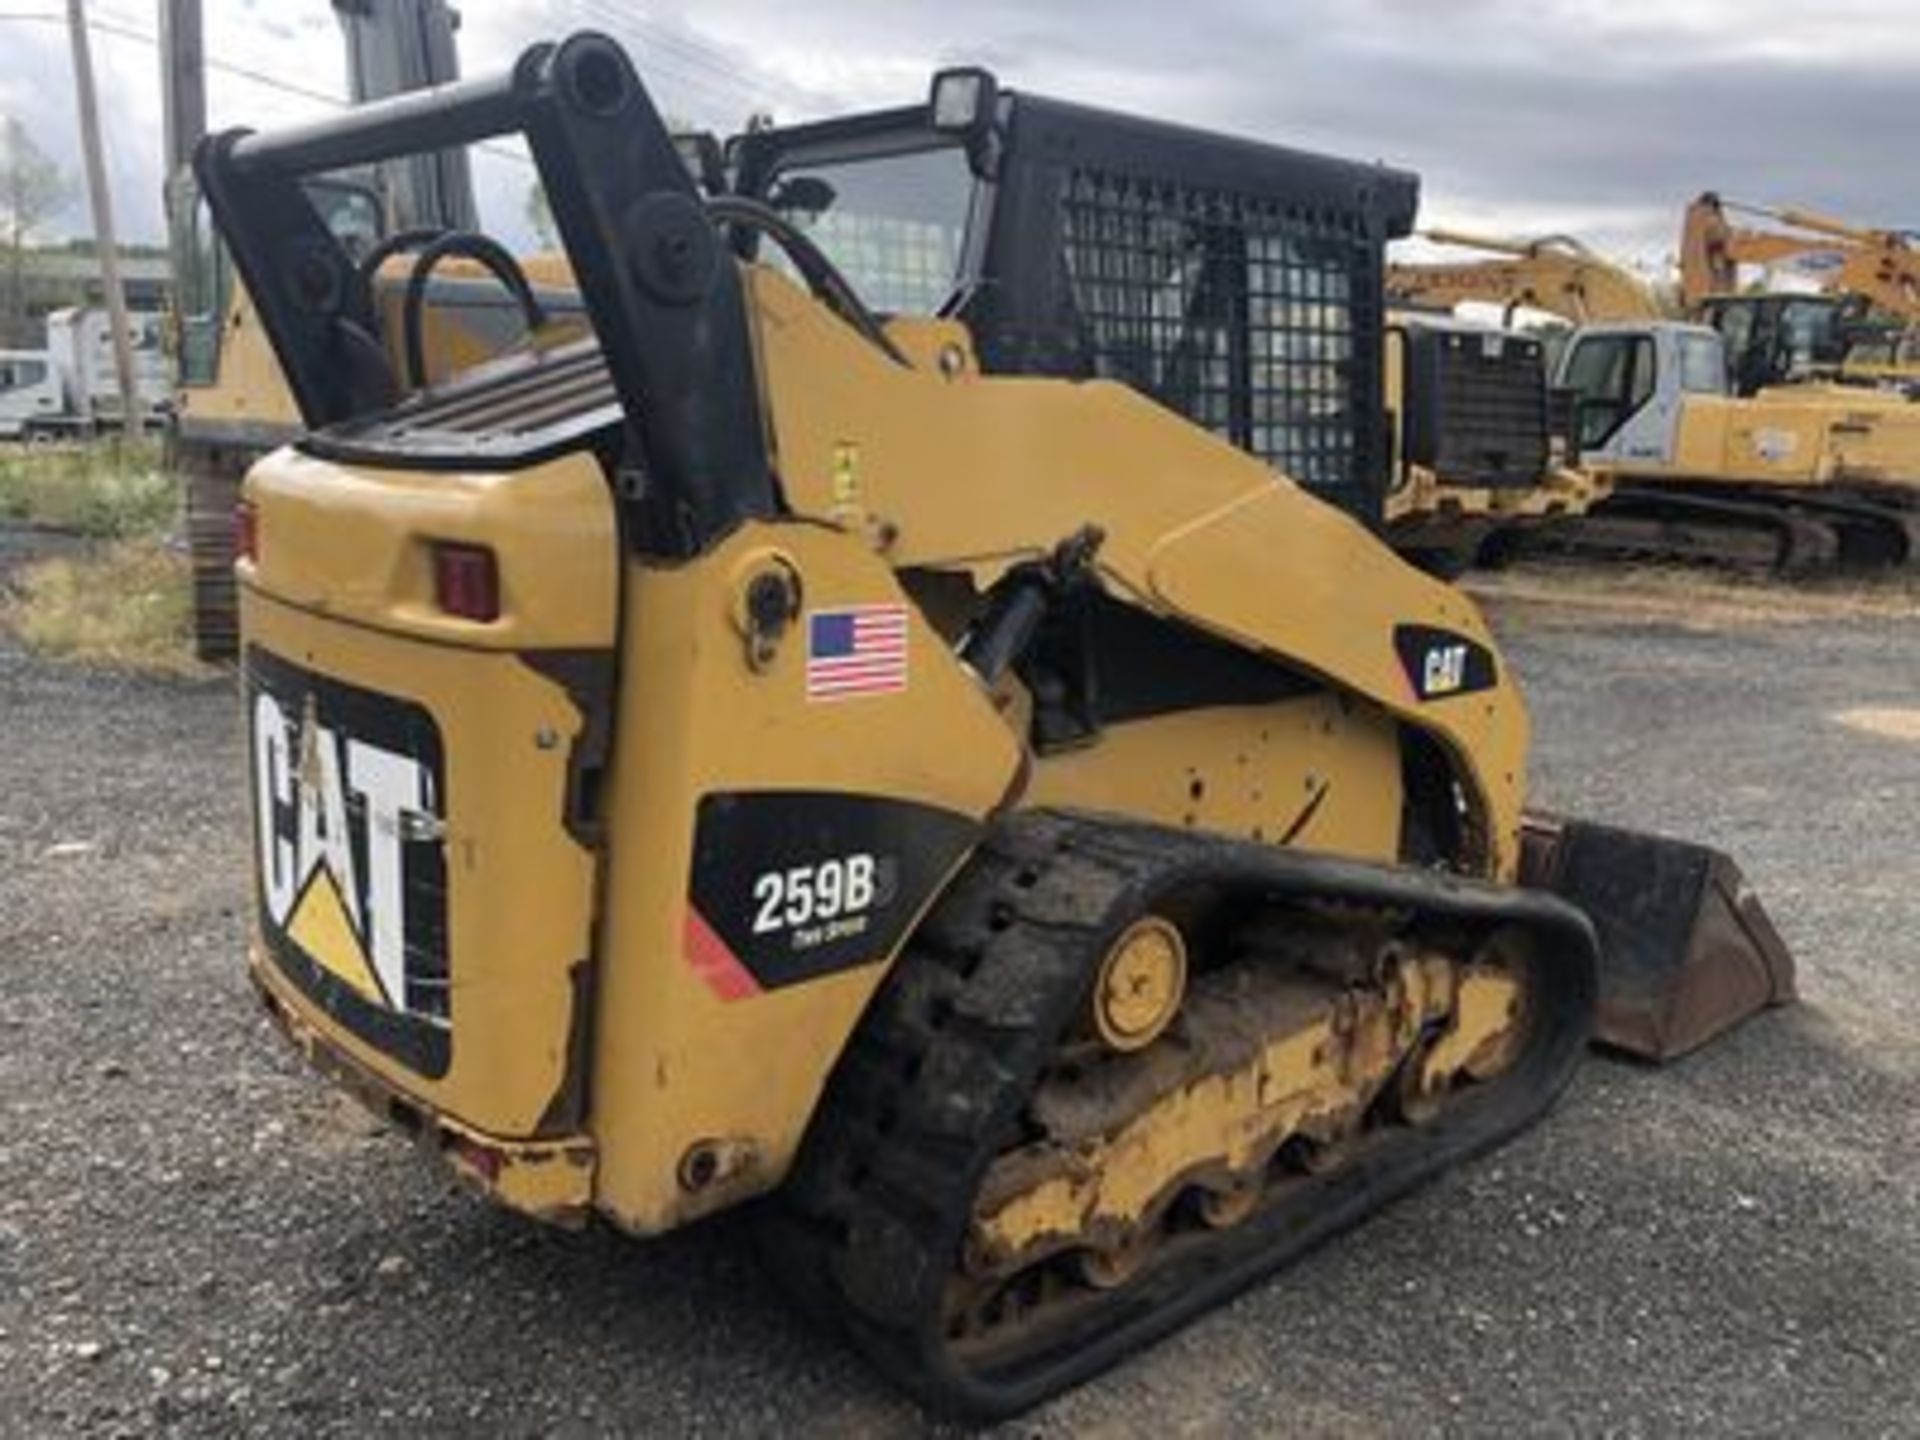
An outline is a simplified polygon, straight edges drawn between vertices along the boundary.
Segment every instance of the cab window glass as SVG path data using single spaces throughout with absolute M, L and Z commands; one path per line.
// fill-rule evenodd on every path
M 1573 391 L 1579 406 L 1578 443 L 1583 449 L 1602 445 L 1653 395 L 1656 378 L 1654 347 L 1650 337 L 1630 335 L 1594 335 L 1579 339 L 1568 362 L 1567 387 Z
M 1353 489 L 1361 479 L 1355 349 L 1364 342 L 1356 317 L 1356 295 L 1365 293 L 1367 250 L 1348 236 L 1325 231 L 1277 208 L 1201 186 L 1176 186 L 1130 174 L 1085 167 L 1070 172 L 1062 193 L 1062 260 L 1067 289 L 1095 374 L 1128 384 L 1324 494 Z
M 803 229 L 845 275 L 862 302 L 881 313 L 929 315 L 938 312 L 958 287 L 975 185 L 966 154 L 960 147 L 944 147 L 903 154 L 878 156 L 780 171 L 767 191 L 767 201 Z M 764 245 L 759 253 L 778 268 L 789 268 L 777 245 Z
M 1629 414 L 1652 398 L 1655 384 L 1655 354 L 1652 340 L 1647 337 L 1635 337 L 1632 344 L 1629 391 Z
M 1588 336 L 1577 343 L 1568 363 L 1567 386 L 1582 400 L 1625 401 L 1631 366 L 1631 336 Z
M 1717 306 L 1711 313 L 1711 321 L 1725 339 L 1729 355 L 1741 355 L 1752 345 L 1754 340 L 1754 316 L 1752 307 L 1743 305 Z
M 1838 364 L 1844 360 L 1846 347 L 1842 332 L 1840 307 L 1830 300 L 1822 298 L 1786 302 L 1781 323 L 1782 341 L 1789 375 Z
M 328 228 L 356 263 L 372 249 L 384 232 L 380 205 L 377 197 L 372 191 L 360 186 L 322 180 L 308 182 L 305 188 L 310 201 Z
M 46 378 L 47 366 L 43 361 L 29 359 L 0 360 L 0 390 L 10 390 L 39 384 Z
M 232 268 L 203 197 L 192 206 L 184 237 L 185 271 L 178 277 L 179 377 L 185 385 L 211 385 L 218 379 L 221 331 L 231 298 Z M 319 178 L 305 183 L 306 194 L 328 227 L 357 263 L 385 233 L 378 195 L 364 186 Z M 145 348 L 145 335 L 136 336 L 136 348 Z M 156 331 L 152 338 L 157 346 L 162 338 Z
M 1688 334 L 1680 338 L 1680 387 L 1687 393 L 1713 394 L 1725 393 L 1727 378 L 1724 347 L 1715 337 Z

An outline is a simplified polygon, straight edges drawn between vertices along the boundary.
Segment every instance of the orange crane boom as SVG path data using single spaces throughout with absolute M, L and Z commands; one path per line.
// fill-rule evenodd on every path
M 1693 311 L 1711 296 L 1732 294 L 1738 291 L 1740 265 L 1770 265 L 1821 253 L 1834 255 L 1839 263 L 1823 279 L 1823 290 L 1859 295 L 1875 309 L 1909 323 L 1920 322 L 1920 252 L 1902 232 L 1855 226 L 1805 210 L 1758 206 L 1727 200 L 1710 191 L 1697 197 L 1687 208 L 1681 250 L 1681 292 L 1684 306 Z M 1735 225 L 1728 212 L 1738 212 L 1771 222 L 1765 227 Z

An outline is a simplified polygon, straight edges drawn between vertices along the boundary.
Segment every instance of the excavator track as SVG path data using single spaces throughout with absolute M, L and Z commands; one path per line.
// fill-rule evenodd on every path
M 1708 564 L 1801 578 L 1830 574 L 1861 574 L 1902 568 L 1920 556 L 1920 523 L 1913 511 L 1857 495 L 1781 491 L 1776 497 L 1756 488 L 1742 493 L 1691 485 L 1685 493 L 1673 488 L 1621 484 L 1607 502 L 1590 513 L 1516 538 L 1515 545 L 1525 553 L 1544 551 L 1599 558 Z
M 1084 1379 L 1361 1219 L 1431 1175 L 1522 1130 L 1548 1107 L 1575 1068 L 1591 1028 L 1597 976 L 1593 930 L 1579 911 L 1544 893 L 1080 814 L 1032 811 L 1006 819 L 983 844 L 908 944 L 836 1070 L 787 1184 L 763 1217 L 763 1251 L 800 1302 L 840 1323 L 877 1366 L 933 1409 L 978 1420 L 1008 1416 Z M 1166 995 L 1164 957 L 1184 947 L 1179 1008 L 1162 1030 L 1146 1028 L 1141 996 Z M 1117 1007 L 1099 1012 L 1121 953 L 1130 957 Z M 1091 1008 L 1119 1025 L 1088 1023 Z

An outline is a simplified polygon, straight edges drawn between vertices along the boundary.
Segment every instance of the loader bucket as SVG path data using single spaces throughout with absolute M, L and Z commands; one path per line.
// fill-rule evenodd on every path
M 1522 883 L 1555 892 L 1589 915 L 1599 938 L 1601 965 L 1596 1042 L 1658 1063 L 1689 1053 L 1753 1013 L 1794 999 L 1794 968 L 1791 956 L 1731 857 L 1708 847 L 1588 822 L 1529 814 L 1523 829 Z

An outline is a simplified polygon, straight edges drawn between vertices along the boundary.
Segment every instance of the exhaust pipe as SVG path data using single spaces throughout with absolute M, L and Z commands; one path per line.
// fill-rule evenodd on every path
M 1589 822 L 1529 813 L 1523 822 L 1521 882 L 1557 894 L 1588 914 L 1598 936 L 1601 961 L 1596 1043 L 1654 1062 L 1671 1060 L 1698 1048 L 1754 1013 L 1795 999 L 1794 962 L 1762 906 L 1730 856 L 1709 847 Z

